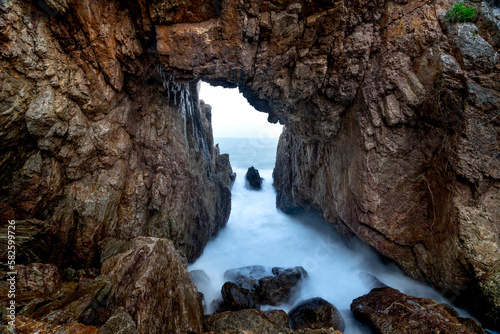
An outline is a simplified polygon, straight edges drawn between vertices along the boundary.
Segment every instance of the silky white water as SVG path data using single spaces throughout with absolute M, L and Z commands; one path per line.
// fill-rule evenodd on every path
M 236 181 L 232 189 L 232 208 L 230 218 L 226 226 L 207 245 L 201 257 L 188 267 L 189 271 L 201 269 L 210 277 L 210 283 L 203 286 L 198 286 L 198 290 L 204 294 L 209 314 L 215 310 L 209 304 L 221 296 L 220 291 L 224 281 L 223 275 L 226 270 L 245 266 L 256 265 L 286 267 L 302 266 L 310 275 L 304 282 L 299 301 L 315 297 L 321 297 L 336 306 L 342 314 L 346 323 L 345 334 L 370 333 L 369 329 L 355 320 L 350 310 L 352 300 L 369 292 L 374 286 L 371 274 L 387 285 L 413 296 L 431 298 L 438 302 L 449 303 L 439 293 L 405 276 L 393 265 L 384 264 L 372 249 L 358 240 L 345 241 L 338 234 L 333 226 L 312 215 L 303 215 L 299 217 L 289 216 L 276 209 L 275 202 L 276 193 L 272 185 L 272 172 L 275 162 L 277 139 L 240 139 L 229 138 L 216 140 L 220 145 L 221 152 L 229 153 L 232 166 L 237 175 Z M 245 188 L 244 174 L 251 165 L 257 168 L 264 179 L 263 188 L 260 192 Z M 262 309 L 275 308 L 289 311 L 294 305 L 284 305 L 277 307 L 262 307 Z M 463 316 L 468 315 L 459 310 Z

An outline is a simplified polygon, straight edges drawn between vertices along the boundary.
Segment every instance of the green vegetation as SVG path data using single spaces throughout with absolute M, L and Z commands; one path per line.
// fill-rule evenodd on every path
M 476 9 L 474 6 L 466 4 L 465 2 L 457 2 L 450 8 L 446 14 L 446 19 L 452 22 L 457 22 L 461 23 L 472 22 L 476 19 L 477 14 Z

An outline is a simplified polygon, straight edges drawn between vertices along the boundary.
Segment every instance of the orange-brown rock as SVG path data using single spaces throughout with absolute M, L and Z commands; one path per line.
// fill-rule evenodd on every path
M 127 250 L 106 260 L 102 268 L 102 273 L 109 276 L 114 286 L 110 295 L 109 310 L 115 310 L 122 306 L 135 322 L 139 333 L 198 333 L 202 331 L 203 308 L 196 288 L 192 282 L 187 269 L 184 255 L 176 249 L 170 240 L 150 237 L 138 237 L 131 242 Z
M 48 324 L 44 322 L 34 320 L 29 318 L 25 316 L 17 316 L 16 319 L 16 333 L 21 334 L 30 334 L 34 333 L 45 334 L 99 334 L 102 332 L 96 327 L 90 326 L 86 326 L 82 324 L 75 322 L 70 323 L 66 325 L 62 325 L 56 326 Z
M 277 206 L 286 211 L 306 208 L 320 212 L 343 233 L 356 235 L 399 264 L 410 276 L 429 282 L 450 297 L 464 300 L 476 315 L 493 327 L 499 327 L 500 194 L 499 115 L 500 105 L 499 28 L 496 2 L 477 2 L 478 16 L 476 23 L 452 24 L 442 18 L 453 1 L 398 0 L 322 1 L 317 0 L 267 1 L 143 1 L 65 0 L 0 2 L 0 153 L 0 191 L 1 225 L 9 219 L 44 222 L 50 231 L 31 234 L 44 236 L 52 248 L 36 242 L 25 250 L 45 249 L 36 261 L 84 267 L 99 266 L 99 242 L 109 237 L 127 241 L 141 235 L 168 238 L 192 260 L 200 254 L 209 237 L 227 221 L 230 192 L 218 174 L 207 109 L 199 104 L 196 83 L 200 77 L 213 83 L 240 88 L 252 105 L 269 114 L 269 120 L 287 125 L 280 141 L 274 183 L 278 191 Z
M 430 299 L 412 297 L 404 294 L 395 289 L 388 287 L 374 289 L 367 294 L 354 300 L 351 305 L 351 310 L 357 319 L 369 325 L 375 332 L 383 334 L 410 333 L 442 333 L 487 334 L 474 319 L 460 317 L 454 309 L 445 305 L 441 305 Z

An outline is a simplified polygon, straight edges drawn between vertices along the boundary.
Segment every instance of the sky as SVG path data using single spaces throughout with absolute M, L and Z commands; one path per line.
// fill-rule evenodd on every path
M 231 89 L 212 86 L 202 81 L 200 92 L 200 98 L 208 104 L 212 106 L 212 122 L 214 138 L 278 138 L 282 131 L 282 125 L 276 124 L 272 124 L 267 121 L 267 114 L 259 112 L 252 107 L 238 90 L 237 88 Z

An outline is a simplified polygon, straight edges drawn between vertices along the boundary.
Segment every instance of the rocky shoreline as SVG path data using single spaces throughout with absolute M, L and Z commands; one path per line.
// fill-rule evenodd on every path
M 228 157 L 220 154 L 213 142 L 210 107 L 198 99 L 199 79 L 227 87 L 238 87 L 253 106 L 269 115 L 269 121 L 286 124 L 280 140 L 274 177 L 278 207 L 287 213 L 302 208 L 320 213 L 344 235 L 355 235 L 395 262 L 411 277 L 429 283 L 448 297 L 464 305 L 488 328 L 500 329 L 500 135 L 500 16 L 498 2 L 473 2 L 478 17 L 469 23 L 451 22 L 445 16 L 453 1 L 362 0 L 357 2 L 308 0 L 246 1 L 13 0 L 0 2 L 0 198 L 1 316 L 8 320 L 10 302 L 15 302 L 17 332 L 74 333 L 200 333 L 204 331 L 238 333 L 288 332 L 284 313 L 240 310 L 204 318 L 202 300 L 185 266 L 200 255 L 209 239 L 226 224 L 230 213 L 233 176 Z M 475 322 L 459 317 L 449 308 L 381 287 L 353 303 L 354 314 L 381 333 L 398 321 L 400 330 L 418 333 L 412 317 L 438 328 L 432 314 L 446 320 L 449 333 L 482 333 Z M 280 271 L 258 284 L 279 288 L 259 292 L 254 305 L 271 300 L 290 277 Z M 8 263 L 9 228 L 15 226 L 15 266 Z M 400 309 L 385 308 L 386 317 L 375 316 L 384 303 L 403 305 Z M 9 295 L 11 271 L 16 271 L 16 298 Z M 300 330 L 296 333 L 335 333 L 333 329 Z M 265 329 L 227 327 L 229 323 L 261 326 Z M 228 284 L 225 295 L 241 290 L 241 286 Z M 2 322 L 4 332 L 13 330 L 6 320 Z M 418 304 L 423 313 L 412 313 Z

